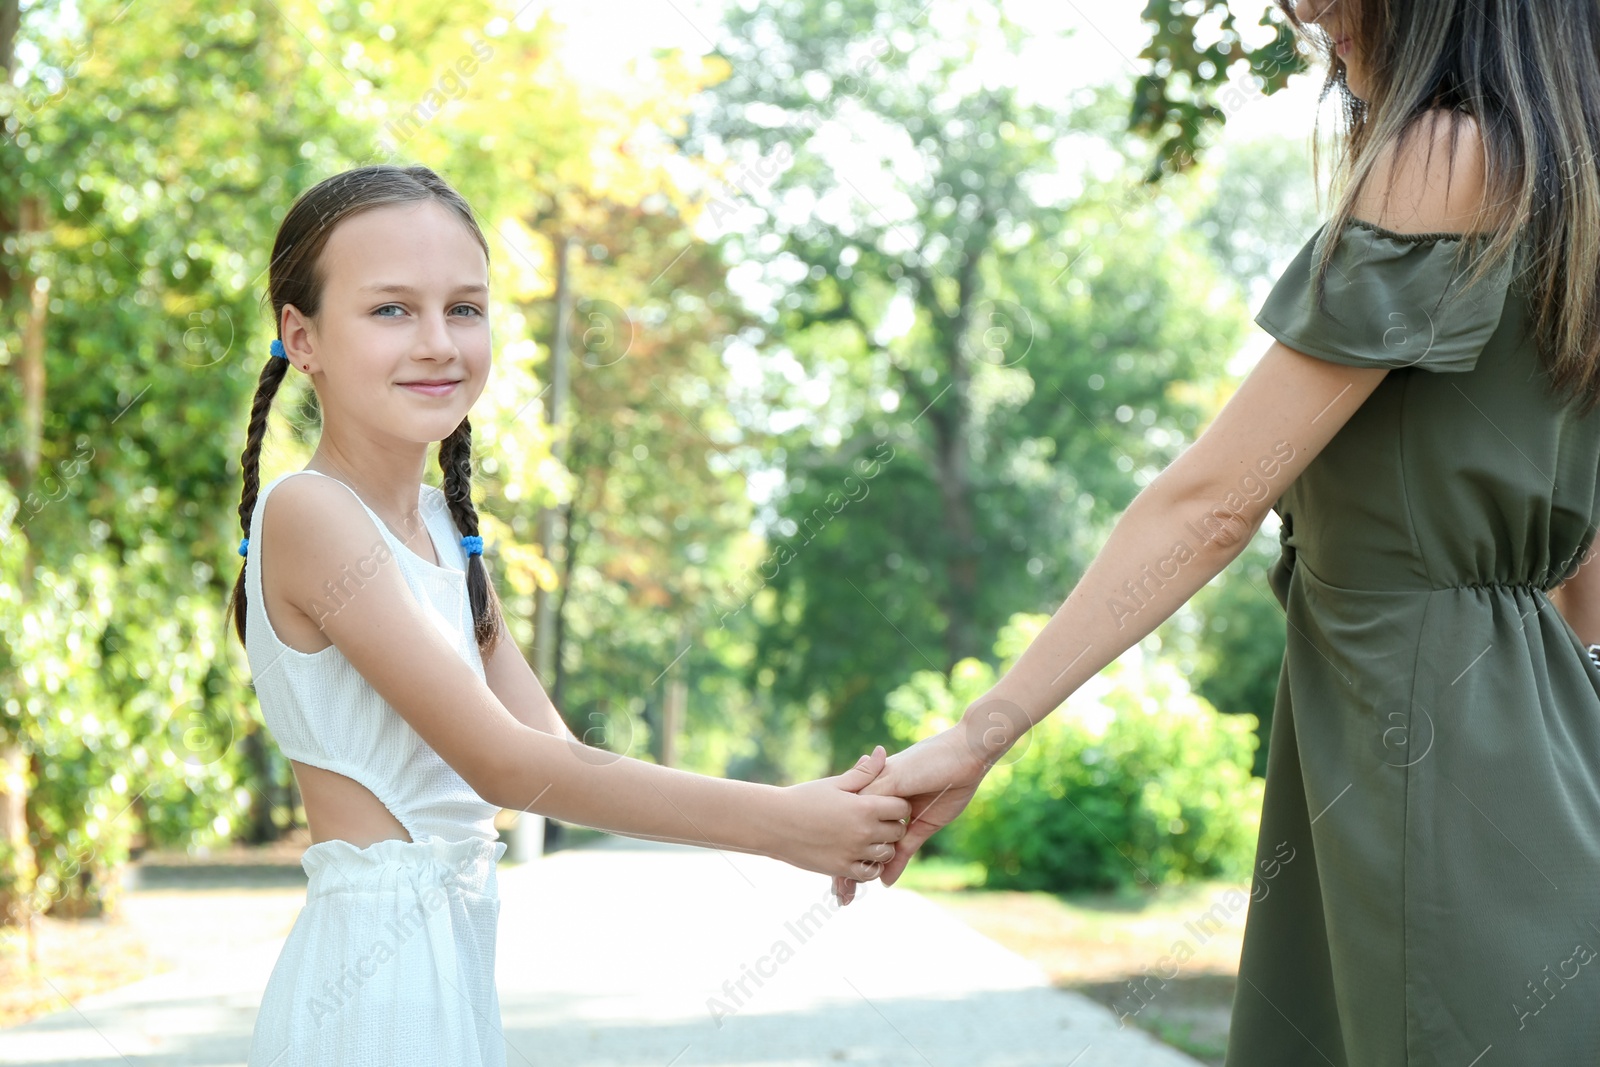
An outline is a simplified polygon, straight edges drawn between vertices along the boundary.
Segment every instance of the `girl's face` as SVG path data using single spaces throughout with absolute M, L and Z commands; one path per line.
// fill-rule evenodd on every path
M 1353 36 L 1353 0 L 1296 0 L 1294 7 L 1296 17 L 1303 23 L 1318 25 L 1333 42 L 1335 53 L 1346 66 L 1346 82 L 1352 94 L 1363 101 L 1368 99 L 1364 65 L 1355 50 Z
M 488 318 L 488 265 L 481 247 L 463 222 L 448 207 L 430 200 L 370 209 L 339 222 L 320 255 L 318 267 L 324 279 L 321 307 L 314 321 L 286 308 L 284 341 L 291 360 L 316 373 L 326 419 L 371 427 L 373 437 L 389 437 L 420 445 L 440 441 L 455 430 L 484 389 L 492 360 Z

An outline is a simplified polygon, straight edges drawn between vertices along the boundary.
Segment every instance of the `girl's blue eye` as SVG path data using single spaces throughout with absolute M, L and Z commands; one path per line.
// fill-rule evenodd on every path
M 404 312 L 404 308 L 396 304 L 387 304 L 373 310 L 373 314 L 379 317 L 395 317 L 383 314 L 386 310 L 393 309 Z M 481 316 L 482 312 L 475 306 L 468 304 L 458 305 L 451 310 L 458 311 L 464 309 L 471 312 L 472 316 Z

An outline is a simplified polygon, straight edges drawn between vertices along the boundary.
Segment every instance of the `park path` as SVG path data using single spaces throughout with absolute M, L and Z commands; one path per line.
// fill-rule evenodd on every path
M 1133 1028 L 1119 1029 L 1113 1014 L 1084 997 L 1054 990 L 1041 970 L 913 892 L 868 885 L 848 908 L 835 908 L 825 879 L 758 857 L 611 838 L 599 846 L 554 853 L 530 864 L 502 865 L 497 974 L 509 1067 L 836 1067 L 1194 1067 L 1196 1062 Z M 153 887 L 128 894 L 129 915 L 152 929 L 152 946 L 172 960 L 174 969 L 114 991 L 80 998 L 72 1008 L 0 1032 L 0 1065 L 241 1067 L 259 997 L 303 896 L 303 877 L 297 885 L 193 893 Z

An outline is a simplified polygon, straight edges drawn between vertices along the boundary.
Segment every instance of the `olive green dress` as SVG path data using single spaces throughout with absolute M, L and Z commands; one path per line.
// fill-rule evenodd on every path
M 1322 1064 L 1389 1067 L 1600 1064 L 1600 673 L 1547 595 L 1585 557 L 1600 521 L 1600 413 L 1584 417 L 1552 395 L 1533 340 L 1522 274 L 1528 250 L 1466 291 L 1454 255 L 1488 247 L 1480 236 L 1399 234 L 1358 220 L 1350 223 L 1328 278 L 1324 304 L 1314 308 L 1310 272 L 1326 227 L 1316 233 L 1276 284 L 1255 321 L 1290 348 L 1344 365 L 1394 368 L 1279 500 L 1281 555 L 1271 573 L 1272 592 L 1286 611 L 1288 638 L 1271 731 L 1261 832 L 1226 1061 L 1229 1067 Z

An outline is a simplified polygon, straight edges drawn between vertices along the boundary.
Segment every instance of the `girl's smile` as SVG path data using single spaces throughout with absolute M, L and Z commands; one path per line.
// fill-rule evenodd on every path
M 433 397 L 449 396 L 460 382 L 457 380 L 428 380 L 405 382 L 400 383 L 404 388 L 417 393 Z

